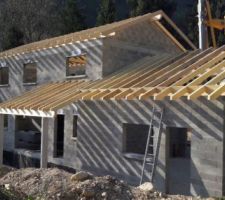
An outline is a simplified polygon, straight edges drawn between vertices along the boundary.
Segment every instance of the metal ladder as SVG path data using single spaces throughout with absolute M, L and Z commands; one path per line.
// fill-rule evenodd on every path
M 152 117 L 150 123 L 150 125 L 148 135 L 145 152 L 142 169 L 140 180 L 140 185 L 142 184 L 145 170 L 146 170 L 147 165 L 149 166 L 150 176 L 150 182 L 152 182 L 155 169 L 155 165 L 157 160 L 159 150 L 161 135 L 161 129 L 163 114 L 163 109 L 156 109 L 154 105 L 153 107 L 152 112 Z M 157 134 L 153 132 L 153 124 L 156 113 L 159 113 L 158 129 Z M 149 151 L 152 150 L 152 152 Z M 152 140 L 152 144 L 151 142 Z M 157 140 L 154 140 L 155 139 Z

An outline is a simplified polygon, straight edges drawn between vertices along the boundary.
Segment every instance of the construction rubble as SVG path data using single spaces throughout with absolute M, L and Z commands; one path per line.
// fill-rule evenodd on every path
M 4 170 L 6 174 L 0 173 L 0 200 L 20 200 L 24 199 L 55 200 L 86 200 L 90 199 L 95 200 L 136 200 L 159 199 L 175 199 L 179 200 L 188 199 L 202 199 L 198 198 L 187 197 L 178 195 L 169 196 L 155 191 L 153 185 L 150 183 L 146 183 L 138 187 L 133 187 L 111 176 L 96 177 L 87 172 L 79 172 L 74 175 L 65 171 L 55 168 L 47 169 L 43 169 L 25 168 L 27 169 L 13 170 L 12 171 Z

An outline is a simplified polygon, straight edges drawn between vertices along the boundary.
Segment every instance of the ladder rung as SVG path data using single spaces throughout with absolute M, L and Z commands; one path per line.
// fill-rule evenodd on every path
M 153 167 L 154 163 L 150 162 L 146 162 L 147 165 L 152 165 Z

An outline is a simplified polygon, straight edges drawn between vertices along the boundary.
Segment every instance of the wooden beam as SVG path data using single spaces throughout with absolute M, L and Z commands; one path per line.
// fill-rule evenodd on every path
M 198 85 L 202 83 L 204 80 L 205 82 L 205 79 L 209 78 L 209 77 L 214 75 L 214 73 L 218 73 L 225 65 L 225 60 L 215 66 L 211 68 L 207 71 L 199 76 L 199 77 L 195 79 L 189 84 L 187 84 L 191 86 L 194 85 Z
M 225 85 L 222 85 L 220 86 L 210 94 L 208 96 L 208 100 L 216 100 L 221 94 L 225 92 Z
M 171 87 L 168 87 L 166 88 L 160 92 L 158 94 L 154 95 L 154 100 L 163 100 L 167 95 L 168 97 L 169 93 L 173 93 L 174 91 L 175 90 Z
M 116 95 L 111 99 L 115 100 L 118 100 L 125 99 L 127 95 L 131 94 L 133 91 L 132 89 L 126 89 L 124 90 L 120 93 Z
M 105 95 L 100 99 L 105 100 L 111 100 L 113 98 L 115 98 L 113 97 L 121 93 L 122 91 L 119 89 L 115 89 L 117 90 L 112 91 L 109 93 Z
M 217 63 L 222 61 L 225 57 L 225 53 L 222 53 L 220 54 L 208 62 L 201 66 L 195 69 L 195 71 L 193 71 L 179 80 L 174 84 L 173 85 L 181 86 L 187 83 L 193 79 L 200 74 L 206 72 L 204 71 L 215 66 L 216 63 L 217 65 Z
M 57 111 L 57 110 L 66 106 L 77 101 L 78 100 L 80 100 L 83 95 L 84 97 L 84 95 L 89 93 L 89 91 L 83 92 L 79 91 L 81 92 L 74 94 L 74 93 L 67 96 L 59 99 L 55 101 L 50 104 L 48 104 L 40 108 L 39 110 L 44 111 Z
M 187 60 L 189 60 L 192 56 L 196 54 L 198 52 L 190 52 L 192 53 L 188 54 L 172 63 L 168 65 L 164 65 L 163 67 L 159 68 L 160 69 L 151 75 L 141 80 L 131 87 L 154 87 L 155 85 L 150 83 L 154 83 L 154 81 L 162 81 L 158 79 L 160 78 L 158 77 L 164 77 L 164 73 L 165 74 L 169 71 L 170 71 L 179 66 L 184 62 Z M 167 77 L 168 79 L 168 76 Z
M 146 92 L 147 91 L 143 88 L 139 88 L 141 89 L 136 90 L 131 93 L 127 95 L 125 99 L 128 100 L 133 100 L 138 98 L 139 96 L 140 95 Z
M 110 93 L 112 91 L 110 90 L 106 90 L 108 89 L 104 90 L 95 95 L 91 97 L 91 100 L 98 100 L 102 98 L 104 96 Z
M 177 100 L 183 96 L 187 93 L 190 92 L 191 89 L 188 87 L 183 87 L 176 92 L 170 96 L 170 100 Z
M 153 88 L 149 90 L 144 93 L 139 95 L 139 100 L 145 100 L 152 96 L 153 96 L 158 93 L 162 91 L 161 90 L 155 87 L 156 88 Z
M 204 86 L 205 87 L 201 87 L 193 92 L 189 95 L 188 96 L 188 100 L 195 100 L 199 97 L 205 92 L 206 92 L 206 87 Z
M 162 10 L 161 13 L 164 19 L 174 28 L 177 32 L 184 40 L 189 46 L 195 50 L 196 49 L 197 49 L 196 47 L 188 38 L 176 25 Z
M 172 41 L 174 44 L 184 52 L 185 52 L 187 51 L 179 41 L 165 28 L 159 21 L 154 21 L 156 22 L 152 22 L 155 24 L 159 27 L 161 31 L 165 33 Z
M 148 87 L 151 87 L 158 86 L 164 81 L 168 79 L 168 77 L 170 77 L 186 67 L 191 64 L 197 60 L 196 54 L 193 55 L 195 56 L 191 55 L 190 54 L 190 58 L 186 60 L 182 63 L 177 66 L 173 66 L 175 67 L 165 72 L 156 79 L 153 79 L 153 80 L 144 86 Z
M 198 60 L 190 65 L 189 66 L 185 65 L 184 66 L 186 67 L 180 70 L 176 73 L 169 77 L 165 80 L 159 84 L 160 87 L 173 85 L 176 85 L 176 81 L 177 81 L 182 78 L 191 73 L 192 71 L 193 70 L 209 61 L 215 56 L 217 55 L 216 52 L 210 53 L 212 52 L 212 48 L 209 48 L 205 50 L 196 56 L 200 60 Z
M 94 96 L 102 91 L 98 90 L 95 90 L 91 92 L 90 92 L 87 94 L 83 96 L 82 95 L 82 100 L 89 100 L 93 97 L 91 96 Z

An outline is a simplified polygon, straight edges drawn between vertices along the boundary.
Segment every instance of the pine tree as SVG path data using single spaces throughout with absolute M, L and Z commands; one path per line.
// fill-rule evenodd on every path
M 85 18 L 83 14 L 82 13 L 82 9 L 79 8 L 77 0 L 66 0 L 65 5 L 62 11 L 61 16 L 61 24 L 62 22 L 61 29 L 63 34 L 65 34 L 78 31 L 83 29 L 86 27 L 85 24 Z
M 197 7 L 197 3 L 199 2 L 195 1 L 194 4 L 190 10 L 189 14 L 187 16 L 187 35 L 191 41 L 195 44 L 196 47 L 198 47 L 199 40 L 198 31 L 198 20 L 197 16 L 198 14 Z
M 116 18 L 116 8 L 115 1 L 113 0 L 101 0 L 100 8 L 98 13 L 97 20 L 97 25 L 102 25 L 114 22 Z
M 176 4 L 174 0 L 127 0 L 130 8 L 130 16 L 136 16 L 141 15 L 151 12 L 153 12 L 158 10 L 162 10 L 166 12 L 169 16 L 172 16 L 176 8 Z

